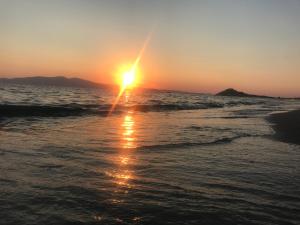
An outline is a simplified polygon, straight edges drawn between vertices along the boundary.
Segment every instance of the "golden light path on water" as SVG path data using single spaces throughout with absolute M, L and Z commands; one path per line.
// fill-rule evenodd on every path
M 132 186 L 128 183 L 133 177 L 133 173 L 132 169 L 130 169 L 133 162 L 132 161 L 132 155 L 135 150 L 136 146 L 136 142 L 135 125 L 134 115 L 133 111 L 128 111 L 124 116 L 121 125 L 120 130 L 121 128 L 120 133 L 121 137 L 120 138 L 120 147 L 118 159 L 116 163 L 118 164 L 120 169 L 116 175 L 116 183 L 119 185 L 125 186 L 130 188 Z M 127 90 L 126 92 L 125 100 L 127 104 L 130 94 Z
M 127 149 L 130 148 L 134 148 L 136 147 L 134 133 L 134 122 L 135 124 L 133 117 L 133 113 L 134 112 L 130 111 L 125 115 L 122 126 L 124 130 L 122 134 L 123 146 L 123 148 Z
M 130 189 L 132 185 L 129 183 L 132 178 L 133 180 L 134 173 L 132 169 L 133 160 L 133 156 L 132 155 L 135 150 L 136 144 L 135 129 L 134 127 L 135 123 L 133 115 L 133 112 L 129 111 L 124 117 L 121 126 L 121 148 L 119 152 L 119 155 L 117 159 L 117 163 L 119 167 L 119 169 L 115 177 L 116 179 L 116 183 L 121 186 L 125 186 Z
M 133 180 L 136 179 L 135 171 L 134 166 L 137 162 L 137 158 L 135 153 L 137 145 L 136 123 L 133 111 L 129 111 L 120 118 L 116 119 L 118 128 L 117 133 L 119 141 L 119 148 L 117 148 L 115 154 L 109 156 L 109 160 L 111 160 L 113 167 L 109 170 L 105 172 L 106 176 L 110 177 L 111 181 L 115 186 L 111 189 L 112 195 L 110 199 L 111 204 L 117 205 L 122 204 L 127 201 L 129 191 L 135 186 Z M 97 221 L 101 221 L 105 216 L 97 214 L 94 218 Z M 141 216 L 134 216 L 130 219 L 134 222 L 141 220 Z M 119 223 L 124 222 L 121 214 L 115 220 Z M 130 96 L 127 90 L 124 97 L 126 103 Z
M 130 180 L 134 179 L 134 173 L 133 166 L 136 159 L 134 153 L 137 146 L 136 141 L 136 135 L 134 115 L 134 111 L 128 111 L 122 118 L 120 122 L 119 128 L 119 132 L 120 148 L 118 148 L 117 153 L 112 159 L 112 161 L 115 166 L 113 170 L 106 172 L 106 175 L 113 178 L 113 182 L 121 189 L 116 189 L 116 192 L 122 192 L 127 193 L 128 189 L 132 188 L 132 184 L 130 184 Z M 128 100 L 130 95 L 129 91 L 125 91 L 126 95 L 124 97 L 126 103 Z M 115 199 L 113 203 L 118 203 L 120 200 Z

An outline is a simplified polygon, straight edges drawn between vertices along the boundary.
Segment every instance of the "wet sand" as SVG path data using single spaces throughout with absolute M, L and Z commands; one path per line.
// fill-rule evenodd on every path
M 278 139 L 282 141 L 291 143 L 298 144 L 300 145 L 300 110 L 295 110 L 289 112 L 273 114 L 268 117 L 268 121 L 269 121 L 274 124 L 273 127 L 276 133 L 275 136 Z

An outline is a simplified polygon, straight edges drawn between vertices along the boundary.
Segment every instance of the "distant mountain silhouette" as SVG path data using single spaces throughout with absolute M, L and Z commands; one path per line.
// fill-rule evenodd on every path
M 242 92 L 236 90 L 232 88 L 228 88 L 230 89 L 227 89 L 216 94 L 218 96 L 223 96 L 240 97 L 253 97 L 268 98 L 272 98 L 274 97 L 267 96 L 255 95 Z
M 32 76 L 34 77 L 30 77 L 8 78 L 0 78 L 0 85 L 3 84 L 19 84 L 30 85 L 45 86 L 66 87 L 71 87 L 96 88 L 103 88 L 108 89 L 118 87 L 115 85 L 98 83 L 78 78 L 69 78 L 62 76 L 47 77 L 41 76 Z M 156 89 L 150 88 L 144 88 L 140 87 L 136 89 L 145 91 L 166 92 L 180 92 L 185 93 L 185 92 L 173 90 Z
M 48 77 L 36 76 L 35 77 L 31 77 L 11 78 L 0 78 L 0 84 L 4 84 L 6 83 L 13 84 L 17 84 L 38 85 L 53 86 L 72 87 L 97 87 L 108 88 L 109 86 L 110 85 L 102 84 L 98 83 L 78 78 L 67 78 L 63 76 Z

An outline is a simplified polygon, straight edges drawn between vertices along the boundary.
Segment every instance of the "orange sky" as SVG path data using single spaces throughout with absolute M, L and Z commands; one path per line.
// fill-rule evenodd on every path
M 140 62 L 141 78 L 141 86 L 148 87 L 213 93 L 229 87 L 252 93 L 279 96 L 300 96 L 300 38 L 299 17 L 300 2 L 294 1 L 281 2 L 277 1 L 208 1 L 142 1 L 103 1 L 99 2 L 73 1 L 68 0 L 43 2 L 35 1 L 15 1 L 0 2 L 0 28 L 1 32 L 0 43 L 0 77 L 16 77 L 41 75 L 50 76 L 64 75 L 70 77 L 77 77 L 103 83 L 114 83 L 117 70 L 120 65 L 134 62 L 148 34 L 155 27 L 151 40 Z

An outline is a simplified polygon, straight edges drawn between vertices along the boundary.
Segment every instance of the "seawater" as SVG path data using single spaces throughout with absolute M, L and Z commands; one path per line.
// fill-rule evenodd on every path
M 125 93 L 110 115 L 109 112 L 118 93 L 114 90 L 46 87 L 15 85 L 2 85 L 0 92 L 0 224 L 196 224 L 300 224 L 300 146 L 281 142 L 274 140 L 272 126 L 265 119 L 267 114 L 299 108 L 300 102 L 296 100 L 222 97 L 218 96 L 168 91 L 142 90 Z

